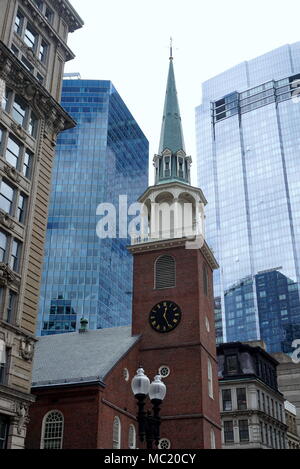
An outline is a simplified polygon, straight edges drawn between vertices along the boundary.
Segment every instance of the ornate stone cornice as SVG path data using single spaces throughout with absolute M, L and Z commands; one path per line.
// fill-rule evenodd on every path
M 0 210 L 0 225 L 4 226 L 6 228 L 10 229 L 14 229 L 15 225 L 15 224 L 9 215 L 1 209 Z
M 84 25 L 83 21 L 69 2 L 68 0 L 50 0 L 50 3 L 52 6 L 59 14 L 62 17 L 69 27 L 69 31 L 72 32 L 80 28 Z
M 145 242 L 139 244 L 135 244 L 127 246 L 127 250 L 133 254 L 137 254 L 142 253 L 146 251 L 155 251 L 163 249 L 169 249 L 181 247 L 187 247 L 187 243 L 193 243 L 193 247 L 189 247 L 189 249 L 200 249 L 205 258 L 212 269 L 215 270 L 219 268 L 219 266 L 211 250 L 205 241 L 202 236 L 193 236 L 188 238 L 188 237 L 157 240 Z
M 45 121 L 45 131 L 49 133 L 53 133 L 57 135 L 60 131 L 75 127 L 76 123 L 50 94 L 26 68 L 21 63 L 4 44 L 0 40 L 0 78 L 4 80 L 7 84 L 26 100 L 32 108 L 37 116 Z
M 1 262 L 0 265 L 0 286 L 9 286 L 14 285 L 15 287 L 19 287 L 20 281 L 19 279 L 8 265 Z

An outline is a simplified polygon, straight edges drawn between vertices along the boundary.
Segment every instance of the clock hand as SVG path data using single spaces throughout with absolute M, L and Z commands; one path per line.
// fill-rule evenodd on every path
M 165 307 L 165 313 L 163 314 L 163 318 L 164 318 L 166 322 L 168 327 L 172 327 L 171 326 L 168 322 L 166 315 L 167 315 L 167 307 Z

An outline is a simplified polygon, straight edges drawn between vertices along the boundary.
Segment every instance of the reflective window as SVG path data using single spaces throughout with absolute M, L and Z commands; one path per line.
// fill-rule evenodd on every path
M 0 209 L 4 210 L 6 213 L 11 214 L 12 210 L 12 206 L 14 194 L 14 190 L 9 184 L 2 180 L 0 186 Z
M 6 151 L 5 156 L 7 161 L 15 168 L 17 168 L 21 149 L 21 144 L 19 143 L 14 139 L 10 136 L 9 135 L 8 139 Z
M 4 262 L 5 258 L 6 249 L 7 245 L 7 236 L 4 232 L 0 231 L 0 262 Z

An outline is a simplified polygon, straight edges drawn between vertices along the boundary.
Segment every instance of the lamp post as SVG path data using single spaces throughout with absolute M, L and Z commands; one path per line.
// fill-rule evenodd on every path
M 153 449 L 153 441 L 158 447 L 160 436 L 160 426 L 161 422 L 160 415 L 160 406 L 166 395 L 166 386 L 161 380 L 161 375 L 156 375 L 153 382 L 150 384 L 150 379 L 146 376 L 142 367 L 137 370 L 137 373 L 133 379 L 131 385 L 133 393 L 137 399 L 138 411 L 137 418 L 139 426 L 139 437 L 141 442 L 146 441 L 147 449 Z M 153 413 L 145 410 L 146 398 L 148 394 L 152 405 Z

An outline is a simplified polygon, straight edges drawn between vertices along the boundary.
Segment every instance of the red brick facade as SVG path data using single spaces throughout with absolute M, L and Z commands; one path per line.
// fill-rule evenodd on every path
M 26 448 L 40 448 L 43 418 L 50 410 L 60 410 L 64 416 L 64 429 L 63 448 L 71 449 L 112 448 L 114 416 L 119 416 L 121 424 L 121 449 L 128 449 L 129 426 L 134 424 L 138 434 L 138 427 L 135 419 L 137 408 L 131 389 L 131 380 L 140 364 L 151 379 L 156 375 L 160 366 L 165 365 L 170 368 L 170 374 L 164 381 L 167 387 L 167 394 L 162 406 L 161 437 L 170 440 L 172 449 L 198 449 L 211 447 L 211 429 L 215 432 L 216 448 L 221 448 L 220 422 L 213 303 L 212 286 L 212 271 L 200 250 L 188 250 L 182 247 L 167 249 L 167 254 L 172 255 L 176 262 L 176 288 L 161 290 L 154 290 L 154 261 L 161 255 L 166 253 L 165 249 L 134 254 L 134 289 L 132 330 L 134 335 L 141 334 L 141 339 L 113 368 L 104 379 L 105 385 L 96 384 L 53 387 L 33 389 L 33 393 L 37 395 L 37 401 L 30 409 L 30 420 L 26 443 Z M 163 300 L 171 300 L 180 306 L 182 313 L 182 321 L 175 330 L 166 334 L 157 333 L 149 326 L 149 314 L 154 305 Z M 213 399 L 208 394 L 208 358 L 211 362 L 213 373 Z M 203 263 L 207 265 L 209 290 L 208 295 L 204 295 L 203 282 Z M 129 379 L 125 380 L 124 369 L 129 371 Z M 143 449 L 144 445 L 137 441 L 137 446 Z M 209 323 L 209 332 L 207 328 L 206 316 Z

